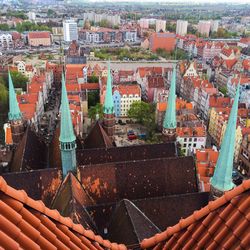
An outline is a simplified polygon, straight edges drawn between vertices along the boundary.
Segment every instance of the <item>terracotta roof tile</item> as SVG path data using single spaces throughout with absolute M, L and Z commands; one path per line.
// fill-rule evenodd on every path
M 0 177 L 0 226 L 1 246 L 7 249 L 48 249 L 101 249 L 108 248 L 120 250 L 126 249 L 127 248 L 123 245 L 114 244 L 104 240 L 99 236 L 95 235 L 92 231 L 86 230 L 80 225 L 74 224 L 70 218 L 62 217 L 57 210 L 50 210 L 40 201 L 36 201 L 28 197 L 28 195 L 22 190 L 16 190 L 9 186 L 8 186 L 3 177 Z
M 29 32 L 28 35 L 29 39 L 35 39 L 46 38 L 50 38 L 50 32 L 43 31 L 41 32 Z
M 230 191 L 226 192 L 223 196 L 214 201 L 210 202 L 207 206 L 195 212 L 187 218 L 179 221 L 179 223 L 172 227 L 167 228 L 165 231 L 150 238 L 142 241 L 140 245 L 142 249 L 150 249 L 157 246 L 163 246 L 162 249 L 238 249 L 249 249 L 250 245 L 249 240 L 249 235 L 250 231 L 249 222 L 250 212 L 249 208 L 250 196 L 250 180 L 246 180 L 239 186 Z M 184 239 L 190 239 L 187 241 Z

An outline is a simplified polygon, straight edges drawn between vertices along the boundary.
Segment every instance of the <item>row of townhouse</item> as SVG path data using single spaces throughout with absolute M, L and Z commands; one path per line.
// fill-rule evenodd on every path
M 218 147 L 220 146 L 222 142 L 223 136 L 225 132 L 231 108 L 226 107 L 228 108 L 212 108 L 210 113 L 209 126 L 208 131 L 213 140 L 213 141 Z M 239 153 L 240 146 L 244 135 L 250 132 L 249 128 L 247 126 L 246 121 L 249 114 L 249 110 L 244 108 L 239 108 L 238 111 L 238 119 L 236 133 L 235 144 L 235 148 L 234 161 L 237 162 Z
M 119 30 L 107 28 L 98 28 L 100 29 L 93 30 L 89 30 L 83 29 L 78 32 L 79 34 L 79 39 L 88 43 L 106 43 L 115 42 L 119 43 L 124 42 L 136 42 L 137 40 L 137 30 L 135 29 L 119 29 Z
M 53 73 L 51 72 L 45 72 L 42 74 L 33 76 L 29 83 L 27 85 L 27 89 L 26 93 L 17 96 L 18 103 L 24 119 L 33 125 L 35 129 L 38 129 L 38 124 L 44 112 L 44 106 L 47 102 L 50 89 L 53 82 Z

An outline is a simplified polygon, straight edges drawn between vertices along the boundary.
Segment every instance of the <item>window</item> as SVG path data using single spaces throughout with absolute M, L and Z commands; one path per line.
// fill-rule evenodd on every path
M 194 142 L 193 147 L 196 147 L 196 143 L 195 144 Z
M 197 140 L 197 138 L 194 138 L 194 142 L 198 141 Z
M 186 143 L 184 143 L 183 145 L 184 149 L 186 147 Z
M 184 138 L 184 142 L 188 141 L 187 140 L 187 138 Z
M 189 142 L 193 141 L 192 140 L 192 138 L 189 138 Z

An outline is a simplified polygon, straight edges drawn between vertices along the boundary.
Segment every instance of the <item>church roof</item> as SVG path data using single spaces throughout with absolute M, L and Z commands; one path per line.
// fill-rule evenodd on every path
M 124 244 L 130 248 L 129 246 L 140 243 L 144 239 L 152 236 L 161 231 L 153 224 L 135 205 L 130 200 L 124 199 L 118 203 L 116 208 L 113 214 L 108 230 L 109 240 Z
M 113 147 L 112 141 L 111 140 L 101 125 L 99 121 L 97 121 L 94 126 L 91 130 L 88 135 L 84 141 L 84 148 L 88 149 L 89 148 L 108 148 Z
M 50 169 L 36 170 L 35 171 L 19 172 L 5 173 L 2 175 L 7 183 L 14 188 L 24 190 L 32 199 L 39 200 L 41 199 L 45 204 L 46 206 L 50 206 L 53 199 L 62 181 L 62 174 L 60 170 L 56 169 Z
M 85 207 L 89 206 L 94 204 L 93 201 L 82 186 L 81 184 L 73 174 L 69 172 L 65 178 L 58 191 L 52 203 L 52 208 L 58 210 L 62 216 L 70 217 L 74 223 L 77 223 L 82 225 L 87 229 L 95 230 L 96 232 L 96 227 L 93 222 Z
M 69 218 L 61 216 L 57 210 L 52 210 L 46 207 L 42 201 L 36 201 L 32 199 L 22 190 L 17 190 L 7 185 L 4 178 L 0 177 L 0 208 L 1 212 L 0 221 L 0 228 L 1 246 L 5 249 L 57 249 L 107 249 L 122 250 L 127 248 L 123 245 L 119 245 L 103 239 L 100 235 L 95 235 L 92 230 L 86 230 L 82 225 L 76 224 Z
M 181 219 L 176 225 L 169 227 L 163 232 L 148 239 L 143 240 L 140 245 L 142 249 L 234 249 L 238 248 L 243 249 L 249 249 L 249 236 L 250 232 L 249 221 L 250 211 L 249 207 L 250 197 L 250 180 L 246 180 L 239 186 L 230 191 L 226 192 L 223 196 L 211 202 L 206 206 L 184 219 Z
M 30 126 L 28 126 L 21 140 L 16 149 L 11 165 L 11 170 L 12 172 L 16 172 L 28 170 L 43 169 L 48 166 L 47 165 L 47 151 L 48 151 L 47 147 L 45 143 L 41 141 L 35 132 L 31 130 Z M 35 147 L 33 146 L 36 145 Z
M 192 157 L 172 157 L 174 158 L 151 159 L 135 161 L 137 160 L 129 161 L 87 165 L 78 168 L 79 174 L 79 179 L 96 204 L 119 201 L 122 199 L 127 199 L 131 200 L 162 196 L 198 192 L 195 164 Z

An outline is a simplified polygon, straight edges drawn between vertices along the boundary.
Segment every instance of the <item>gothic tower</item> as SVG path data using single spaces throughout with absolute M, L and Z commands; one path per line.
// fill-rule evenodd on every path
M 15 92 L 13 83 L 10 72 L 8 72 L 9 92 L 9 108 L 8 119 L 10 123 L 12 136 L 13 140 L 13 144 L 17 145 L 21 140 L 24 132 L 24 126 L 22 118 L 22 115 L 20 111 Z
M 62 74 L 62 84 L 61 105 L 61 111 L 60 132 L 60 137 L 59 137 L 61 153 L 62 167 L 63 173 L 63 177 L 65 177 L 69 171 L 75 172 L 76 170 L 76 138 L 74 133 L 69 105 L 66 88 L 64 74 Z
M 171 84 L 169 94 L 167 103 L 167 107 L 163 123 L 163 131 L 162 129 L 163 139 L 165 141 L 175 141 L 176 139 L 176 69 L 174 65 L 171 81 Z
M 215 169 L 213 177 L 211 179 L 211 196 L 213 200 L 223 195 L 227 191 L 231 190 L 234 186 L 232 179 L 233 161 L 234 157 L 235 143 L 235 139 L 237 119 L 238 110 L 239 92 L 239 85 L 238 85 L 236 93 L 226 129 L 222 142 L 218 160 Z
M 111 137 L 113 136 L 114 132 L 115 125 L 114 106 L 113 98 L 112 93 L 112 82 L 110 68 L 110 62 L 108 65 L 108 72 L 106 89 L 106 93 L 105 97 L 103 110 L 104 114 L 103 122 L 103 126 L 107 134 Z

